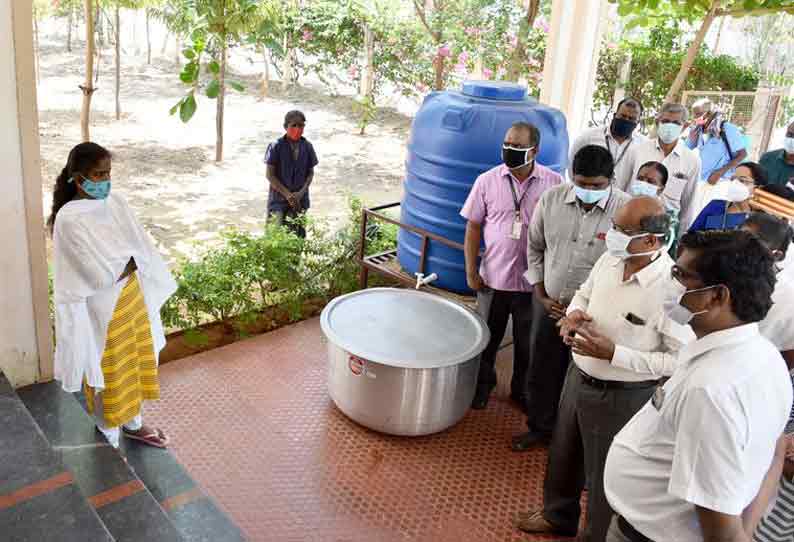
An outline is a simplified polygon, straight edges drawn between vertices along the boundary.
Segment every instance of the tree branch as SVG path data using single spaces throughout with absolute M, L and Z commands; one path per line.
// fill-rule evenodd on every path
M 761 8 L 747 10 L 739 8 L 725 9 L 721 9 L 717 10 L 716 15 L 717 17 L 724 16 L 738 17 L 751 16 L 759 16 L 763 15 L 781 13 L 781 12 L 785 13 L 794 14 L 794 5 L 789 6 L 785 6 Z
M 414 7 L 417 15 L 423 25 L 436 42 L 440 42 L 440 33 L 433 31 L 427 20 L 426 13 L 424 7 L 419 0 L 413 0 Z

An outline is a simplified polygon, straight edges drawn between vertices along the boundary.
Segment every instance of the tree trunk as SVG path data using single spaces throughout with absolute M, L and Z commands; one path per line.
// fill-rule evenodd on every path
M 288 36 L 285 34 L 283 41 L 284 57 L 282 67 L 282 89 L 284 90 L 288 89 L 291 83 L 292 67 L 292 51 L 288 47 Z
M 434 90 L 444 90 L 444 78 L 445 58 L 441 56 L 437 56 L 434 62 L 435 73 L 434 82 Z
M 181 38 L 177 33 L 175 36 L 175 63 L 177 67 L 181 67 Z
M 115 116 L 116 120 L 120 120 L 121 111 L 120 98 L 121 49 L 120 44 L 121 31 L 120 30 L 120 9 L 118 4 L 116 4 L 115 9 Z
M 34 7 L 33 12 L 34 36 L 34 61 L 36 78 L 37 84 L 40 84 L 40 68 L 39 45 L 39 35 L 38 14 L 36 9 Z
M 713 51 L 714 55 L 718 55 L 720 53 L 718 52 L 719 48 L 723 29 L 726 21 L 726 17 L 722 16 L 720 22 L 716 38 Z
M 96 30 L 97 38 L 97 42 L 101 48 L 104 44 L 104 37 L 102 21 L 101 14 L 101 7 L 99 2 L 97 0 L 96 7 L 96 13 L 94 22 Z
M 264 68 L 262 76 L 261 85 L 261 98 L 267 97 L 269 93 L 270 75 L 270 66 L 268 50 L 267 46 L 263 46 L 262 52 L 264 64 Z
M 365 98 L 372 95 L 374 91 L 374 35 L 370 26 L 365 23 L 364 30 L 364 43 L 365 51 L 364 68 L 361 81 L 361 86 L 360 91 L 361 97 Z
M 222 37 L 219 80 L 220 86 L 217 98 L 216 123 L 216 162 L 221 162 L 223 158 L 224 105 L 225 97 L 225 75 L 227 59 L 227 39 L 225 33 Z
M 625 97 L 626 93 L 625 89 L 630 79 L 632 56 L 630 52 L 629 52 L 621 65 L 619 69 L 617 83 L 613 97 L 613 101 L 612 105 L 615 106 Z
M 67 20 L 67 52 L 72 53 L 72 32 L 74 7 L 70 7 Z
M 673 102 L 677 100 L 682 89 L 688 73 L 694 62 L 707 33 L 715 18 L 720 5 L 720 0 L 713 0 L 712 6 L 702 22 L 701 26 L 692 42 L 690 44 L 679 71 L 665 98 L 665 102 Z
M 167 49 L 168 43 L 171 35 L 170 31 L 166 31 L 166 33 L 163 42 L 160 55 L 165 56 Z
M 527 59 L 526 45 L 531 29 L 538 14 L 540 6 L 540 0 L 528 0 L 527 4 L 527 9 L 525 17 L 521 20 L 517 36 L 517 44 L 510 57 L 506 74 L 505 79 L 511 81 L 517 81 L 522 70 L 522 68 Z
M 90 133 L 89 128 L 91 99 L 94 91 L 93 82 L 94 56 L 95 43 L 94 40 L 94 17 L 93 0 L 84 0 L 85 4 L 86 40 L 85 75 L 84 85 L 80 87 L 83 93 L 82 107 L 81 112 L 81 132 L 82 140 L 85 142 L 90 140 Z
M 147 43 L 147 64 L 151 66 L 151 49 L 152 49 L 151 45 L 150 22 L 150 9 L 146 7 L 145 14 L 146 41 Z

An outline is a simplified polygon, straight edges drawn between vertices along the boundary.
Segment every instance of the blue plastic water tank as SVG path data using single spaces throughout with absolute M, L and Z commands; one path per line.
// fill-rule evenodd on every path
M 538 162 L 562 174 L 567 165 L 569 144 L 565 118 L 559 110 L 541 104 L 527 96 L 526 88 L 513 83 L 486 81 L 464 82 L 461 92 L 450 91 L 434 92 L 426 97 L 413 123 L 408 148 L 401 215 L 401 221 L 460 243 L 464 241 L 465 221 L 459 214 L 474 182 L 480 174 L 501 163 L 501 146 L 507 129 L 516 121 L 528 121 L 542 132 Z M 439 279 L 432 285 L 460 293 L 469 292 L 466 282 L 464 253 L 430 240 L 426 257 L 425 274 L 437 273 Z M 411 274 L 418 272 L 421 249 L 421 236 L 402 228 L 398 235 L 398 259 L 404 270 Z

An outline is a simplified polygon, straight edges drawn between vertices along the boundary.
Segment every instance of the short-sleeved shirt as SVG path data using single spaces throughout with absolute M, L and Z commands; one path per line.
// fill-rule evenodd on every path
M 664 284 L 669 278 L 674 262 L 667 253 L 663 253 L 624 281 L 625 261 L 606 253 L 600 258 L 587 279 L 577 292 L 567 309 L 568 314 L 578 309 L 590 315 L 596 328 L 615 344 L 615 351 L 610 364 L 596 358 L 573 353 L 573 360 L 580 370 L 599 380 L 630 382 L 653 380 L 672 375 L 676 366 L 680 347 L 695 338 L 689 326 L 682 326 L 669 319 L 662 309 L 665 295 Z M 638 321 L 630 321 L 628 315 L 635 315 Z
M 724 140 L 721 136 L 699 134 L 696 143 L 693 144 L 689 138 L 686 139 L 687 146 L 693 150 L 699 151 L 702 165 L 701 170 L 701 180 L 707 180 L 712 173 L 728 164 L 739 151 L 745 149 L 744 138 L 736 126 L 728 122 L 723 122 L 722 129 L 729 144 L 731 153 L 729 153 Z M 730 178 L 735 170 L 726 171 L 723 177 Z
M 318 159 L 311 143 L 302 137 L 298 143 L 298 155 L 297 160 L 294 158 L 290 142 L 285 135 L 268 146 L 265 156 L 264 162 L 275 167 L 278 178 L 290 192 L 296 192 L 303 188 L 310 172 L 318 163 Z M 286 211 L 290 209 L 289 203 L 282 195 L 271 187 L 269 191 L 268 206 L 268 211 Z M 310 206 L 310 200 L 308 190 L 301 200 L 301 209 L 306 211 Z
M 614 511 L 622 516 L 638 531 L 652 540 L 703 541 L 696 506 L 727 515 L 739 515 L 756 496 L 772 461 L 778 439 L 786 426 L 792 405 L 792 385 L 786 365 L 777 349 L 759 333 L 758 325 L 753 323 L 713 333 L 686 345 L 680 350 L 678 367 L 672 377 L 615 437 L 607 457 L 604 479 L 606 497 Z
M 794 182 L 794 165 L 786 163 L 784 156 L 785 151 L 782 149 L 766 152 L 760 159 L 760 165 L 765 168 L 768 178 L 769 184 L 780 185 L 785 185 L 790 182 Z
M 794 282 L 782 272 L 777 274 L 777 280 L 772 296 L 773 305 L 764 319 L 759 324 L 760 333 L 774 344 L 777 349 L 782 352 L 794 350 Z
M 486 285 L 496 290 L 530 292 L 531 286 L 524 277 L 527 267 L 527 232 L 536 204 L 543 193 L 548 189 L 562 183 L 562 177 L 550 169 L 536 163 L 530 178 L 520 183 L 503 163 L 478 176 L 460 213 L 468 220 L 482 225 L 483 237 L 485 248 L 481 262 L 480 273 Z M 510 236 L 515 218 L 515 201 L 511 187 L 511 183 L 519 203 L 521 222 L 521 239 L 514 239 Z
M 656 161 L 664 164 L 669 173 L 668 181 L 662 194 L 663 199 L 667 207 L 678 210 L 681 231 L 685 231 L 695 217 L 697 202 L 695 196 L 697 185 L 700 180 L 701 160 L 697 153 L 688 148 L 683 142 L 679 141 L 671 153 L 666 157 L 657 138 L 643 143 L 634 151 L 635 169 L 633 177 L 636 177 L 642 165 L 650 161 Z
M 574 141 L 571 147 L 569 164 L 573 163 L 574 156 L 583 147 L 589 145 L 595 145 L 605 148 L 610 151 L 615 161 L 614 180 L 613 185 L 622 191 L 628 192 L 633 177 L 635 165 L 634 155 L 637 148 L 649 139 L 635 130 L 630 138 L 622 143 L 618 143 L 611 134 L 608 127 L 601 126 L 588 129 L 582 132 Z
M 533 285 L 542 282 L 549 297 L 567 305 L 588 277 L 595 264 L 606 250 L 605 239 L 616 211 L 631 198 L 623 192 L 613 187 L 609 196 L 601 200 L 589 210 L 585 210 L 576 197 L 575 187 L 571 182 L 548 190 L 540 199 L 529 228 L 528 263 L 526 278 Z

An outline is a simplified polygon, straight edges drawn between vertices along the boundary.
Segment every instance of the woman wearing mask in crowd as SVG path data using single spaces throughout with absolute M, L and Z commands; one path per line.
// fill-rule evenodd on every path
M 670 241 L 671 245 L 670 252 L 672 258 L 675 254 L 675 248 L 678 228 L 679 226 L 679 212 L 674 206 L 669 204 L 662 194 L 667 184 L 669 174 L 666 166 L 659 162 L 655 161 L 650 161 L 643 164 L 639 169 L 635 180 L 631 182 L 630 193 L 634 196 L 647 196 L 658 197 L 662 199 L 665 205 L 666 212 L 670 218 Z M 686 179 L 679 175 L 678 178 Z
M 755 188 L 767 186 L 767 177 L 764 168 L 755 162 L 746 162 L 737 167 L 731 181 L 718 184 L 714 191 L 716 198 L 711 200 L 703 209 L 690 227 L 689 231 L 720 230 L 736 229 L 742 225 L 751 211 L 750 202 Z
M 101 146 L 88 142 L 79 144 L 70 152 L 67 163 L 55 183 L 52 210 L 48 223 L 53 233 L 56 342 L 55 376 L 66 392 L 77 392 L 84 386 L 89 411 L 95 414 L 97 427 L 114 447 L 119 447 L 120 434 L 156 447 L 166 447 L 167 439 L 163 431 L 142 424 L 141 409 L 143 400 L 159 398 L 157 358 L 165 343 L 159 309 L 176 289 L 176 285 L 164 261 L 122 197 L 111 191 L 111 153 Z

